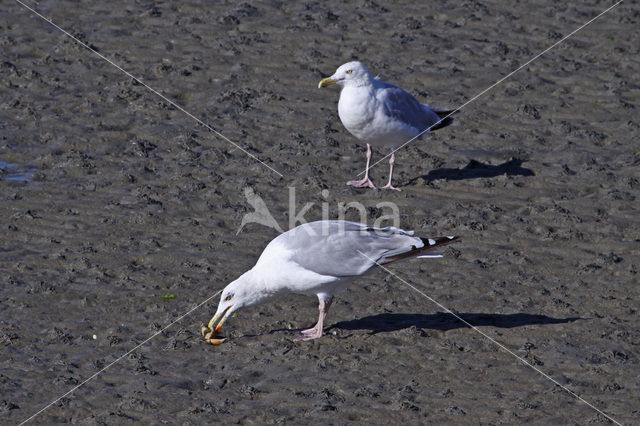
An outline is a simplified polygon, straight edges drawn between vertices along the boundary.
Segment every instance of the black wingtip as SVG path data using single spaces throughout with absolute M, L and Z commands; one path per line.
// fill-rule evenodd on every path
M 425 238 L 421 238 L 422 242 L 424 243 L 424 247 L 434 248 L 440 246 L 446 245 L 460 240 L 460 236 L 442 236 L 444 237 Z
M 440 118 L 444 118 L 449 116 L 454 115 L 461 113 L 461 110 L 459 109 L 447 110 L 440 110 L 434 110 L 434 111 L 439 117 Z
M 424 244 L 423 247 L 417 248 L 413 247 L 411 251 L 395 256 L 383 259 L 379 264 L 386 264 L 403 259 L 417 256 L 421 253 L 425 253 L 427 254 L 433 249 L 439 247 L 458 241 L 461 238 L 457 236 L 443 236 L 445 237 L 424 238 L 420 238 Z
M 447 117 L 443 119 L 439 122 L 439 123 L 432 127 L 431 130 L 437 130 L 448 126 L 453 123 L 454 119 L 453 117 Z M 439 113 L 437 114 L 442 118 Z

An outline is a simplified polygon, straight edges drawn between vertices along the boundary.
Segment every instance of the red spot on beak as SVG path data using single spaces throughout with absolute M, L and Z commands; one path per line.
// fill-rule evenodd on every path
M 218 325 L 215 330 L 217 332 L 215 333 L 220 333 L 222 328 L 222 326 L 220 325 Z

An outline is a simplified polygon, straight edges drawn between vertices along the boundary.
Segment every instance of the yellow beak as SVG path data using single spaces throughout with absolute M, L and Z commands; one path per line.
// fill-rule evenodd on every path
M 318 85 L 318 88 L 325 88 L 336 83 L 338 81 L 331 78 L 332 77 L 328 77 L 321 80 Z
M 216 333 L 220 333 L 222 326 L 226 320 L 227 318 L 225 315 L 228 310 L 233 306 L 229 306 L 223 311 L 215 315 L 210 321 L 208 326 L 210 330 L 215 330 L 215 334 Z M 216 327 L 215 325 L 216 323 L 218 323 Z

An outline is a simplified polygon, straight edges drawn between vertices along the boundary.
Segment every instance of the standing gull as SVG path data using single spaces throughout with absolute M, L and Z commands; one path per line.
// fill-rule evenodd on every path
M 377 228 L 353 222 L 333 220 L 307 223 L 279 235 L 267 245 L 254 267 L 224 288 L 216 313 L 207 326 L 202 327 L 203 337 L 214 344 L 222 343 L 223 339 L 216 338 L 227 318 L 241 308 L 263 303 L 283 293 L 291 292 L 317 296 L 319 300 L 319 317 L 316 326 L 302 331 L 297 340 L 310 340 L 323 336 L 323 323 L 335 294 L 343 292 L 354 279 L 364 274 L 378 264 L 385 264 L 411 257 L 425 258 L 442 257 L 442 253 L 433 250 L 459 239 L 453 236 L 445 237 L 423 238 L 413 237 L 413 231 L 406 231 L 393 227 Z
M 368 176 L 370 161 L 372 153 L 371 146 L 385 146 L 391 148 L 389 180 L 383 188 L 399 190 L 392 185 L 392 177 L 395 160 L 394 150 L 414 138 L 430 130 L 434 130 L 450 125 L 454 118 L 448 117 L 454 110 L 437 110 L 419 102 L 411 95 L 402 89 L 373 77 L 366 67 L 357 60 L 340 66 L 332 76 L 322 79 L 317 87 L 324 88 L 334 84 L 341 86 L 338 110 L 341 122 L 350 133 L 367 144 L 367 162 L 364 179 L 351 181 L 346 184 L 359 188 L 365 187 L 376 188 Z

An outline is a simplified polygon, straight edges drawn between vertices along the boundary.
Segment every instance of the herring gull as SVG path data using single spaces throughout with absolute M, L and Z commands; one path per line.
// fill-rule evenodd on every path
M 241 308 L 263 303 L 283 293 L 291 292 L 317 296 L 319 300 L 319 317 L 316 326 L 302 331 L 297 340 L 311 340 L 323 336 L 323 323 L 335 294 L 343 292 L 353 280 L 369 271 L 375 266 L 413 257 L 424 258 L 443 257 L 437 249 L 459 239 L 455 236 L 423 238 L 413 236 L 413 231 L 406 231 L 394 227 L 378 228 L 358 223 L 340 220 L 331 220 L 306 223 L 279 235 L 267 245 L 254 267 L 226 286 L 222 292 L 216 313 L 207 326 L 202 326 L 202 335 L 213 344 L 220 344 L 223 340 L 216 337 L 228 317 Z
M 392 184 L 392 177 L 395 160 L 394 150 L 413 139 L 423 135 L 428 130 L 435 130 L 449 125 L 454 120 L 450 116 L 456 110 L 439 110 L 418 102 L 413 96 L 402 89 L 373 77 L 369 71 L 361 62 L 353 61 L 341 65 L 332 76 L 322 79 L 317 87 L 324 88 L 337 83 L 341 88 L 338 109 L 340 120 L 347 130 L 359 140 L 367 144 L 365 177 L 361 180 L 350 181 L 346 184 L 359 188 L 376 188 L 368 174 L 372 151 L 370 146 L 384 146 L 391 148 L 389 180 L 383 188 L 397 190 Z

